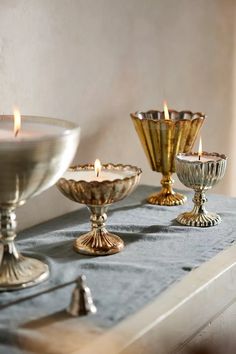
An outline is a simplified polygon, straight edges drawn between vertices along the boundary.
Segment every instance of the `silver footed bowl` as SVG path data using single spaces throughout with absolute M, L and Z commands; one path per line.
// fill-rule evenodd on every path
M 64 196 L 75 202 L 85 204 L 89 209 L 91 213 L 90 222 L 91 220 L 91 231 L 77 238 L 74 243 L 74 250 L 80 253 L 89 255 L 100 256 L 113 254 L 121 251 L 124 246 L 123 240 L 118 236 L 108 232 L 105 225 L 107 218 L 108 206 L 123 199 L 129 195 L 134 189 L 138 185 L 142 171 L 138 168 L 134 166 L 120 164 L 116 165 L 110 164 L 103 164 L 103 168 L 106 170 L 119 171 L 128 171 L 128 177 L 120 178 L 114 180 L 94 181 L 89 182 L 82 180 L 67 179 L 63 177 L 58 181 L 57 186 Z M 71 167 L 68 171 L 73 172 L 92 170 L 94 171 L 94 167 L 91 163 L 86 165 L 76 166 Z
M 0 258 L 0 291 L 20 289 L 34 285 L 47 278 L 49 274 L 49 270 L 48 265 L 37 259 L 24 256 L 19 253 L 14 242 L 16 235 L 16 218 L 15 211 L 16 207 L 24 204 L 28 199 L 33 197 L 44 191 L 55 184 L 68 167 L 72 160 L 78 147 L 80 132 L 80 128 L 73 123 L 57 119 L 31 116 L 22 116 L 22 133 L 29 126 L 34 128 L 36 133 L 33 137 L 21 138 L 21 134 L 14 139 L 8 139 L 0 141 L 0 159 L 2 166 L 0 170 L 0 220 L 2 251 Z M 0 116 L 0 131 L 1 126 L 12 123 L 14 119 L 13 116 L 5 116 Z M 52 132 L 41 136 L 37 136 L 37 129 L 43 126 L 47 130 Z
M 207 211 L 205 205 L 207 200 L 205 192 L 215 186 L 223 177 L 225 173 L 227 162 L 227 157 L 223 154 L 203 152 L 202 157 L 211 155 L 213 157 L 212 161 L 205 162 L 197 161 L 188 161 L 183 159 L 184 156 L 198 156 L 198 153 L 178 154 L 176 157 L 176 172 L 181 182 L 187 187 L 193 189 L 195 193 L 193 200 L 194 206 L 192 211 L 183 213 L 178 216 L 176 220 L 181 224 L 188 226 L 203 227 L 207 227 L 214 226 L 220 223 L 221 219 L 219 215 L 215 213 Z

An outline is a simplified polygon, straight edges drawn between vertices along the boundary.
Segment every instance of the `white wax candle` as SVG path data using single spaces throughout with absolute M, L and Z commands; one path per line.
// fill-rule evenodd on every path
M 211 155 L 212 154 L 206 155 L 205 154 L 200 157 L 200 161 L 198 155 L 188 155 L 178 156 L 179 159 L 192 162 L 200 162 L 205 163 L 203 162 L 218 161 L 222 159 L 219 156 Z
M 28 140 L 41 137 L 57 135 L 65 131 L 65 128 L 60 126 L 40 123 L 35 122 L 35 123 L 30 122 L 22 120 L 22 125 L 20 130 L 17 136 L 15 138 L 14 134 L 13 125 L 13 120 L 12 122 L 6 121 L 2 121 L 0 118 L 0 142 L 4 140 L 5 141 L 15 141 Z
M 67 171 L 63 176 L 64 179 L 71 180 L 79 181 L 83 180 L 89 182 L 96 181 L 101 182 L 107 180 L 112 181 L 118 179 L 124 179 L 125 177 L 129 177 L 133 175 L 132 171 L 125 171 L 110 170 L 102 169 L 99 176 L 97 177 L 94 170 L 74 171 Z

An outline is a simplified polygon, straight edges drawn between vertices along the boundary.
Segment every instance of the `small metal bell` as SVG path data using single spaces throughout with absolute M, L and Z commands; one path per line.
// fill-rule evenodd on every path
M 86 277 L 85 275 L 81 275 L 76 281 L 76 285 L 72 293 L 71 300 L 70 304 L 67 310 L 68 313 L 73 316 L 85 316 L 91 313 L 94 314 L 97 312 L 96 306 L 94 305 L 90 289 L 89 288 L 86 284 Z

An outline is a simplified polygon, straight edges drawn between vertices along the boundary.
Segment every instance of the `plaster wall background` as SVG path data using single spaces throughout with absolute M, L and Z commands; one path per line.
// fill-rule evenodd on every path
M 78 122 L 82 130 L 81 141 L 75 163 L 93 162 L 98 156 L 103 162 L 126 163 L 135 164 L 143 168 L 142 183 L 159 185 L 160 176 L 150 170 L 147 162 L 129 117 L 131 111 L 161 108 L 163 99 L 167 99 L 170 108 L 205 112 L 209 116 L 202 131 L 204 150 L 222 152 L 230 156 L 227 174 L 214 192 L 236 195 L 234 156 L 234 138 L 235 128 L 234 118 L 236 111 L 234 103 L 235 89 L 235 36 L 234 21 L 235 2 L 230 0 L 52 0 L 0 0 L 0 113 L 11 113 L 13 105 L 18 105 L 23 114 L 52 116 Z M 66 200 L 54 187 L 30 201 L 18 211 L 20 228 L 24 228 L 77 208 L 79 206 Z

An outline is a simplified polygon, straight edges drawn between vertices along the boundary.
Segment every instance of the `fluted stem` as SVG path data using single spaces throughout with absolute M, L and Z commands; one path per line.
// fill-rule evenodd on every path
M 204 191 L 202 190 L 195 190 L 195 192 L 194 196 L 192 200 L 193 200 L 194 206 L 192 212 L 194 214 L 201 214 L 206 215 L 208 213 L 206 209 L 205 204 L 207 201 L 207 199 Z
M 206 227 L 213 226 L 218 224 L 222 221 L 221 220 L 220 216 L 214 213 L 208 212 L 205 207 L 205 204 L 207 201 L 206 195 L 204 190 L 200 189 L 201 190 L 195 190 L 195 193 L 193 199 L 194 206 L 192 210 L 190 212 L 186 212 L 181 214 L 177 217 L 177 221 L 181 224 L 189 226 L 200 227 Z
M 161 191 L 160 191 L 149 196 L 148 201 L 151 205 L 152 204 L 167 206 L 171 206 L 180 205 L 184 204 L 186 200 L 185 196 L 179 193 L 177 193 L 173 190 L 172 186 L 174 183 L 174 181 L 171 175 L 171 173 L 166 173 L 168 174 L 164 174 L 161 180 L 162 187 Z
M 106 214 L 108 207 L 106 206 L 88 206 L 91 212 L 90 220 L 91 222 L 91 231 L 79 237 L 74 243 L 74 250 L 80 253 L 91 255 L 106 255 L 113 254 L 119 252 L 124 248 L 124 244 L 120 237 L 111 233 L 107 231 L 105 224 L 107 219 L 107 214 Z
M 174 181 L 172 177 L 171 178 L 171 174 L 166 174 L 165 176 L 164 174 L 161 180 L 162 189 L 161 192 L 162 193 L 166 195 L 174 194 L 172 187 L 172 186 L 174 183 Z
M 14 208 L 2 208 L 0 214 L 0 223 L 1 241 L 3 244 L 3 254 L 1 264 L 3 264 L 6 260 L 7 259 L 14 257 L 13 258 L 17 259 L 19 258 L 19 254 L 17 250 L 15 245 L 14 240 L 16 236 L 16 228 L 17 226 L 15 210 Z
M 49 269 L 47 265 L 40 261 L 36 259 L 25 257 L 19 253 L 15 245 L 14 240 L 16 236 L 16 226 L 17 226 L 15 210 L 14 208 L 2 208 L 0 211 L 0 227 L 1 241 L 3 245 L 3 253 L 0 264 L 0 289 L 1 291 L 18 289 L 28 287 L 26 286 L 31 286 L 40 282 L 47 278 L 49 274 Z
M 107 207 L 103 206 L 90 206 L 89 208 L 91 212 L 91 214 L 90 218 L 92 231 L 96 234 L 98 234 L 101 236 L 107 234 L 108 232 L 106 229 L 105 225 L 106 225 L 107 216 L 106 211 L 107 213 Z

